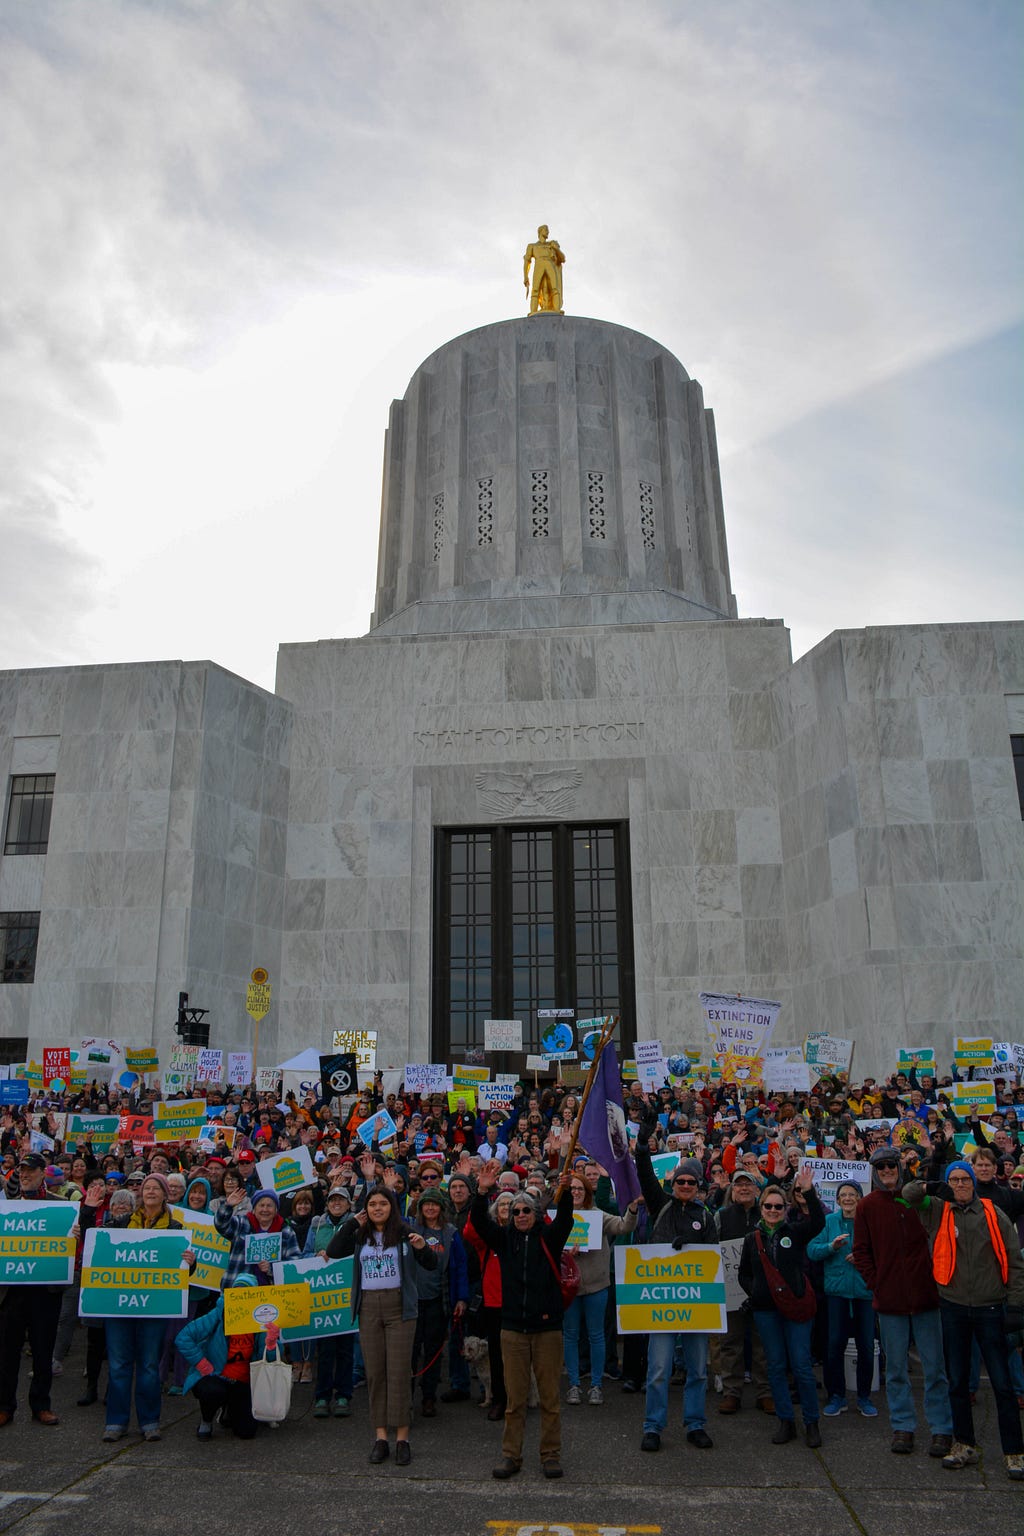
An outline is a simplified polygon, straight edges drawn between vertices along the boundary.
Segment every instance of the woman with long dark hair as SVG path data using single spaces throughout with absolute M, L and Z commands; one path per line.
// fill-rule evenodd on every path
M 420 1306 L 413 1263 L 433 1270 L 439 1261 L 422 1236 L 403 1220 L 393 1191 L 377 1183 L 368 1190 L 364 1209 L 342 1226 L 325 1248 L 328 1258 L 354 1257 L 351 1313 L 358 1320 L 360 1345 L 365 1366 L 371 1417 L 376 1436 L 369 1460 L 376 1465 L 389 1456 L 388 1427 L 394 1425 L 396 1437 L 395 1460 L 400 1467 L 410 1464 L 409 1425 L 411 1363 Z

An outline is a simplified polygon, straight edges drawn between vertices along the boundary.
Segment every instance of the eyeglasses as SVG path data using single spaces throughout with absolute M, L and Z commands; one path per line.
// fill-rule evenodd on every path
M 763 1203 L 761 1209 L 764 1211 L 785 1211 L 785 1205 L 777 1203 Z

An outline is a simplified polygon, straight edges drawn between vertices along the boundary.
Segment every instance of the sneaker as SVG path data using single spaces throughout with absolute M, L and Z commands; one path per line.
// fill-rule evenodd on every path
M 907 1431 L 893 1431 L 890 1450 L 895 1454 L 910 1455 L 914 1450 L 914 1433 Z
M 979 1455 L 976 1448 L 959 1441 L 953 1440 L 949 1453 L 943 1457 L 942 1464 L 944 1468 L 951 1470 L 958 1470 L 978 1463 Z
M 655 1432 L 645 1432 L 642 1439 L 640 1449 L 644 1452 L 656 1453 L 660 1451 L 661 1445 L 660 1435 Z
M 200 1440 L 208 1440 L 212 1438 L 213 1430 L 212 1422 L 200 1421 L 196 1431 L 196 1438 Z
M 126 1434 L 126 1426 L 120 1425 L 107 1425 L 101 1438 L 103 1442 L 108 1443 L 116 1442 Z
M 870 1418 L 878 1417 L 878 1410 L 869 1398 L 857 1398 L 857 1408 L 861 1415 Z
M 142 1438 L 144 1442 L 149 1443 L 159 1442 L 162 1438 L 160 1429 L 156 1426 L 149 1426 L 142 1430 Z
M 621 1391 L 625 1394 L 637 1394 L 640 1390 L 640 1384 L 635 1380 L 630 1378 L 626 1378 L 622 1380 Z
M 612 1364 L 605 1367 L 605 1376 L 611 1380 L 620 1380 L 622 1377 L 622 1371 L 617 1365 Z
M 1024 1453 L 1013 1453 L 1005 1455 L 1005 1463 L 1008 1477 L 1012 1480 L 1020 1481 L 1024 1480 Z
M 554 1458 L 550 1458 L 542 1462 L 542 1467 L 543 1475 L 548 1479 L 554 1479 L 561 1478 L 564 1474 L 560 1461 Z
M 508 1457 L 503 1457 L 502 1461 L 492 1469 L 492 1475 L 495 1479 L 506 1480 L 517 1474 L 520 1470 L 520 1463 Z
M 603 1392 L 600 1386 L 595 1385 L 590 1388 L 587 1397 L 588 1404 L 598 1406 L 603 1405 L 604 1401 Z
M 64 1372 L 63 1363 L 55 1359 L 52 1362 L 52 1376 L 57 1377 L 62 1376 Z
M 334 1418 L 346 1418 L 351 1416 L 351 1408 L 349 1400 L 343 1397 L 340 1397 L 335 1400 L 332 1411 Z
M 828 1417 L 833 1417 L 838 1416 L 848 1411 L 848 1404 L 845 1396 L 834 1395 L 830 1397 L 823 1410 L 824 1415 Z
M 950 1452 L 952 1444 L 952 1436 L 945 1434 L 934 1434 L 931 1439 L 928 1455 L 933 1458 L 940 1459 Z
M 327 1419 L 330 1415 L 330 1406 L 326 1398 L 320 1398 L 315 1401 L 313 1409 L 313 1417 L 320 1419 Z
M 175 1385 L 171 1385 L 167 1390 L 168 1395 L 173 1396 L 184 1396 L 184 1390 L 182 1386 Z
M 581 1388 L 577 1385 L 571 1385 L 567 1391 L 565 1400 L 568 1405 L 579 1405 L 582 1401 L 582 1395 Z

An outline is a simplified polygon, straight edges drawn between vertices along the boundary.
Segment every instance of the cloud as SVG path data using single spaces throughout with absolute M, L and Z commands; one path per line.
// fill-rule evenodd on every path
M 763 448 L 797 504 L 817 491 L 798 461 L 784 460 L 788 429 L 910 371 L 1018 321 L 1021 229 L 1015 144 L 1021 110 L 1012 65 L 1023 22 L 1018 7 L 732 4 L 728 7 L 569 1 L 549 10 L 401 0 L 374 8 L 258 0 L 153 5 L 134 0 L 46 0 L 6 13 L 0 64 L 1 187 L 7 235 L 0 253 L 0 360 L 4 373 L 0 540 L 33 532 L 56 597 L 80 622 L 51 634 L 48 653 L 74 661 L 204 652 L 269 683 L 275 640 L 363 631 L 372 598 L 382 441 L 388 404 L 424 356 L 456 333 L 521 311 L 521 249 L 544 218 L 567 250 L 567 307 L 657 335 L 704 384 L 726 456 Z M 4 666 L 37 660 L 36 627 L 16 583 Z M 275 602 L 256 630 L 245 601 L 272 562 Z

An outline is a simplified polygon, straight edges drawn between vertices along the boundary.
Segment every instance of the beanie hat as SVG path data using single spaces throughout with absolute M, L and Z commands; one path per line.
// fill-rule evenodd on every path
M 155 1172 L 147 1173 L 143 1182 L 154 1180 L 161 1186 L 165 1199 L 170 1199 L 170 1187 L 167 1179 L 163 1174 Z
M 975 1172 L 972 1166 L 969 1162 L 962 1160 L 957 1160 L 948 1164 L 945 1170 L 947 1178 L 950 1172 L 955 1171 L 962 1171 L 968 1173 L 976 1187 L 977 1180 Z
M 427 1203 L 437 1204 L 443 1212 L 447 1207 L 447 1198 L 443 1190 L 438 1187 L 421 1189 L 418 1202 L 420 1208 Z
M 274 1204 L 275 1208 L 279 1208 L 279 1196 L 275 1191 L 267 1189 L 260 1189 L 251 1197 L 253 1210 L 261 1200 L 268 1199 Z
M 255 1287 L 258 1283 L 256 1277 L 247 1271 L 240 1271 L 236 1276 L 232 1282 L 232 1286 L 250 1286 Z
M 701 1163 L 696 1158 L 688 1158 L 680 1161 L 673 1173 L 673 1178 L 683 1174 L 689 1175 L 695 1178 L 698 1185 L 704 1185 L 704 1171 Z
M 863 1197 L 863 1191 L 861 1186 L 853 1180 L 845 1180 L 837 1186 L 836 1191 L 837 1196 L 844 1189 L 851 1189 L 857 1194 L 858 1198 Z

